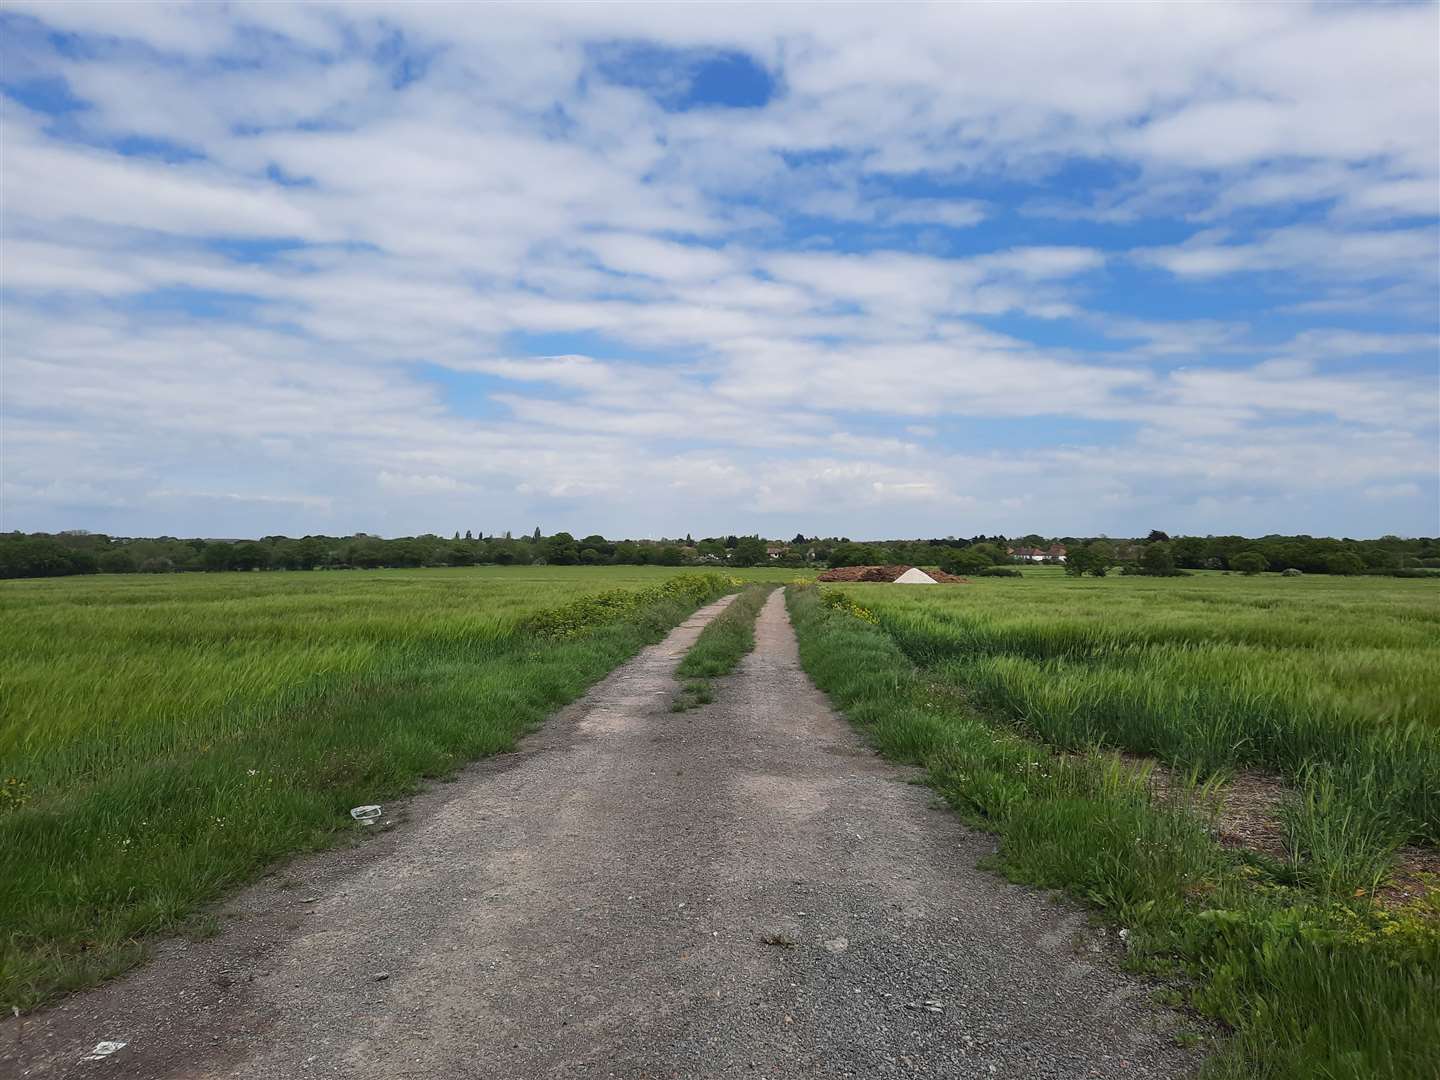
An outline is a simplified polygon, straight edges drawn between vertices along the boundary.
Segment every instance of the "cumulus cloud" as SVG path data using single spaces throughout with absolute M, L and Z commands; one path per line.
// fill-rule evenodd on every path
M 277 531 L 561 527 L 615 532 L 1133 530 L 1163 518 L 1190 529 L 1436 530 L 1436 378 L 1440 93 L 1433 6 L 1100 6 L 912 8 L 902 20 L 876 6 L 758 8 L 534 5 L 484 17 L 445 5 L 61 5 L 14 2 L 2 17 L 9 91 L 4 118 L 4 527 L 83 527 L 231 535 Z M 743 101 L 699 78 L 718 56 L 749 72 Z

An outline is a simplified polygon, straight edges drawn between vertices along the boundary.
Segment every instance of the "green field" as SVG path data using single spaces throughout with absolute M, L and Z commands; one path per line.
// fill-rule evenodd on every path
M 734 588 L 726 578 L 655 567 L 482 568 L 291 573 L 89 577 L 0 583 L 0 784 L 0 1002 L 25 1006 L 132 964 L 144 935 L 176 925 L 205 901 L 290 852 L 324 844 L 351 827 L 348 807 L 393 798 L 467 760 L 510 747 L 516 737 L 712 597 Z M 764 568 L 736 574 L 748 580 L 789 580 L 795 573 Z
M 1198 574 L 1187 578 L 1068 578 L 1052 575 L 975 582 L 968 587 L 903 591 L 868 584 L 851 590 L 909 656 L 941 682 L 962 688 L 975 704 L 1013 718 L 1053 745 L 1077 750 L 1096 744 L 1142 753 L 1207 775 L 1227 768 L 1255 766 L 1295 779 L 1323 775 L 1406 839 L 1440 839 L 1440 581 Z
M 1001 836 L 997 867 L 1017 880 L 1072 891 L 1128 930 L 1128 962 L 1139 970 L 1180 977 L 1190 1004 L 1236 1030 L 1206 1075 L 1229 1078 L 1416 1078 L 1437 1075 L 1440 1047 L 1440 887 L 1415 900 L 1395 901 L 1383 890 L 1398 848 L 1409 840 L 1432 853 L 1440 807 L 1440 584 L 1431 581 L 1197 574 L 1191 577 L 1078 579 L 1029 570 L 1021 579 L 978 579 L 965 586 L 839 585 L 789 591 L 804 665 L 823 690 L 887 755 L 925 767 L 931 783 L 964 815 Z M 1221 846 L 1212 834 L 1209 808 L 1234 769 L 1269 772 L 1279 790 L 1285 858 Z M 1145 757 L 1178 767 L 1164 797 L 1148 781 Z

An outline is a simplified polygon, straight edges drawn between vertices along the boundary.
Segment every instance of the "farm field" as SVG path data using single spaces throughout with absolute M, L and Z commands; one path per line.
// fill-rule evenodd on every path
M 0 651 L 8 659 L 0 679 L 0 928 L 0 1001 L 24 1006 L 132 964 L 142 935 L 178 924 L 200 904 L 289 852 L 322 845 L 349 826 L 349 807 L 393 798 L 471 758 L 508 748 L 516 737 L 706 601 L 733 588 L 725 577 L 654 567 L 482 568 L 255 574 L 127 575 L 0 584 Z M 762 568 L 738 573 L 748 580 L 789 580 L 796 572 Z
M 966 817 L 1001 835 L 996 867 L 1018 881 L 1072 891 L 1127 931 L 1127 963 L 1142 971 L 1183 977 L 1186 1000 L 1236 1033 L 1207 1068 L 1206 1077 L 1410 1077 L 1434 1075 L 1440 1045 L 1440 880 L 1412 879 L 1403 895 L 1389 889 L 1398 851 L 1434 869 L 1440 775 L 1440 588 L 1428 581 L 1198 574 L 1192 577 L 1079 579 L 1028 570 L 1025 577 L 932 587 L 848 584 L 790 591 L 806 671 L 884 754 L 925 767 L 931 784 Z M 1270 777 L 1283 854 L 1219 844 L 1210 815 L 1238 772 Z M 1149 761 L 1169 766 L 1169 780 L 1156 787 Z
M 1146 754 L 1207 776 L 1221 770 L 1254 767 L 1345 789 L 1363 812 L 1406 838 L 1440 840 L 1440 581 L 1198 574 L 1187 578 L 1072 578 L 1050 575 L 995 581 L 980 579 L 968 587 L 903 591 L 871 585 L 852 590 L 909 657 L 942 682 L 962 688 L 973 703 L 1012 718 L 1046 741 L 1069 750 L 1099 745 Z

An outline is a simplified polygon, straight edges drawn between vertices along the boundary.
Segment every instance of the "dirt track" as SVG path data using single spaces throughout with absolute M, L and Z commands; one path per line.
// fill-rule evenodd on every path
M 973 867 L 994 845 L 933 806 L 928 791 L 870 753 L 799 670 L 793 634 L 778 590 L 760 615 L 757 650 L 718 688 L 716 703 L 681 715 L 668 712 L 675 662 L 722 603 L 703 610 L 526 740 L 521 752 L 484 762 L 411 802 L 400 824 L 365 845 L 299 861 L 226 906 L 224 933 L 206 942 L 169 941 L 146 969 L 26 1021 L 0 1025 L 0 1076 L 476 1078 L 928 1075 L 939 1077 L 1180 1077 L 1195 1059 L 1173 1045 L 1173 1017 L 1149 1004 L 1148 988 L 1115 974 L 1104 940 L 1074 911 Z M 102 1039 L 128 1044 L 103 1061 L 80 1061 Z

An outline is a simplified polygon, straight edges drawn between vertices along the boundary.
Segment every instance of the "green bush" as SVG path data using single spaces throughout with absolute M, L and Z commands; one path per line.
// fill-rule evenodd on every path
M 1269 562 L 1262 553 L 1255 551 L 1246 551 L 1236 555 L 1229 560 L 1230 569 L 1249 575 L 1255 575 L 1269 569 Z

